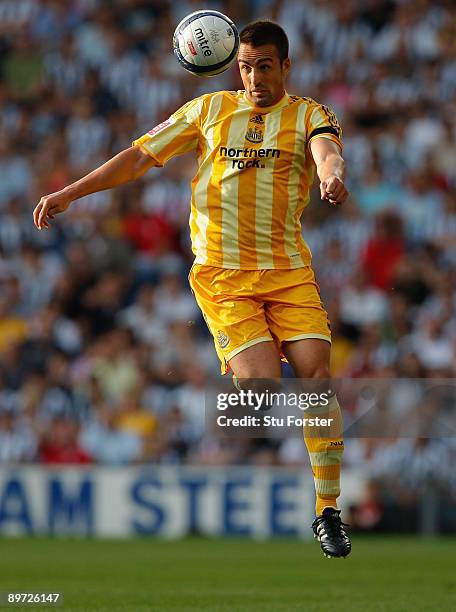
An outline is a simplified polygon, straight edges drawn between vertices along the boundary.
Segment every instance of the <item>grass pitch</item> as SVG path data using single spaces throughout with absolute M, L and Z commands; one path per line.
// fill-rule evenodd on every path
M 28 539 L 0 539 L 0 591 L 61 591 L 64 596 L 63 606 L 55 607 L 37 605 L 19 606 L 0 606 L 2 610 L 35 610 L 155 612 L 172 611 L 248 612 L 253 611 L 276 612 L 377 611 L 400 612 L 456 609 L 456 583 L 455 579 L 456 539 L 424 539 L 379 537 L 354 537 L 352 555 L 346 559 L 325 559 L 316 541 L 275 540 L 269 541 L 189 539 L 175 542 L 146 539 L 119 541 Z

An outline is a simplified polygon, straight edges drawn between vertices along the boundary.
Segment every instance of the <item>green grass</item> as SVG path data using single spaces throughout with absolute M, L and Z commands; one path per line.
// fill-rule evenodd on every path
M 268 541 L 191 539 L 174 542 L 145 539 L 122 541 L 28 539 L 0 539 L 0 591 L 61 591 L 64 595 L 64 604 L 61 608 L 34 605 L 0 607 L 11 610 L 119 611 L 138 612 L 153 611 L 236 612 L 253 611 L 276 612 L 294 611 L 317 612 L 375 611 L 400 612 L 456 609 L 456 589 L 455 578 L 456 540 L 450 538 L 425 540 L 387 537 L 354 538 L 353 554 L 345 560 L 327 559 L 322 556 L 318 543 L 289 540 Z

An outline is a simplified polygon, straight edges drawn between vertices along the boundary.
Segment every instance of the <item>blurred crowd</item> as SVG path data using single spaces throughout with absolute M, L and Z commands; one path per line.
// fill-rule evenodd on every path
M 210 91 L 242 88 L 236 67 L 213 79 L 197 79 L 180 68 L 171 51 L 172 32 L 179 19 L 202 6 L 194 0 L 2 0 L 0 10 L 0 463 L 26 462 L 127 464 L 141 462 L 230 464 L 244 462 L 290 465 L 307 462 L 305 447 L 288 441 L 266 445 L 217 441 L 204 425 L 204 391 L 220 374 L 212 342 L 185 279 L 192 262 L 188 225 L 190 180 L 195 168 L 192 156 L 180 158 L 131 185 L 84 198 L 53 223 L 52 230 L 36 232 L 30 214 L 42 195 L 58 190 L 126 147 L 189 99 Z M 303 235 L 310 245 L 322 295 L 330 314 L 333 334 L 332 371 L 336 377 L 449 378 L 456 376 L 456 71 L 456 6 L 452 0 L 234 0 L 206 2 L 205 6 L 226 12 L 240 26 L 255 18 L 268 17 L 280 22 L 289 34 L 293 67 L 287 91 L 331 105 L 342 124 L 350 200 L 338 210 L 320 201 L 316 188 L 303 218 Z M 376 480 L 422 467 L 450 465 L 456 449 L 452 438 L 429 440 L 428 431 L 408 439 L 348 441 L 345 464 L 369 469 Z

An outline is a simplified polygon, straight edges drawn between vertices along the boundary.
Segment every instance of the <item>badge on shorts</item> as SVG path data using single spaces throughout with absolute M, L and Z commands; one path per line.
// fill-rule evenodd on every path
M 222 331 L 220 329 L 217 333 L 217 340 L 219 345 L 221 349 L 223 349 L 227 347 L 230 341 L 229 337 Z

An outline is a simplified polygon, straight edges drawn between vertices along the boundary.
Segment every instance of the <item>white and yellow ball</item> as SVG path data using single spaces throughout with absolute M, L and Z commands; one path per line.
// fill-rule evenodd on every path
M 192 13 L 185 17 L 177 26 L 173 37 L 173 45 L 174 53 L 182 67 L 193 74 L 203 77 L 215 76 L 227 70 L 235 59 L 239 46 L 239 34 L 235 25 L 228 17 L 218 11 L 210 10 L 201 10 Z

